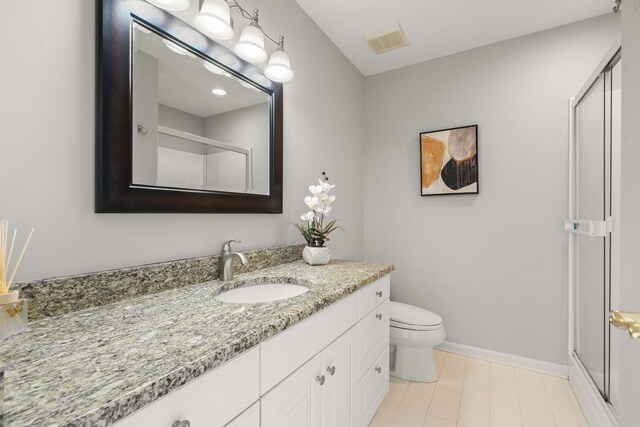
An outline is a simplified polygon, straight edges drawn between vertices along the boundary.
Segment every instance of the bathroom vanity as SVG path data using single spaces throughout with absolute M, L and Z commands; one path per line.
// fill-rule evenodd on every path
M 29 331 L 0 343 L 0 352 L 5 369 L 4 426 L 46 425 L 189 426 L 267 426 L 342 425 L 367 426 L 388 389 L 389 291 L 391 266 L 363 262 L 335 261 L 328 265 L 312 267 L 297 261 L 240 274 L 229 283 L 215 280 L 32 322 Z M 225 303 L 214 299 L 222 292 L 240 287 L 273 282 L 300 284 L 309 287 L 309 292 L 288 299 L 258 304 Z

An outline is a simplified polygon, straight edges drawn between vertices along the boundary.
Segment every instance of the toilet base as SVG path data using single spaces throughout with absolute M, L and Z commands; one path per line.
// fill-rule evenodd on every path
M 416 382 L 436 382 L 438 379 L 438 373 L 433 351 L 432 347 L 423 348 L 403 346 L 397 345 L 395 355 L 395 367 L 390 371 L 390 375 L 399 378 Z

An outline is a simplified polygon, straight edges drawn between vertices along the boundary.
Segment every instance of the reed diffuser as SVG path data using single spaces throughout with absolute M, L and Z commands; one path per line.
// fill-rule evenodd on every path
M 8 221 L 2 220 L 0 223 L 0 305 L 14 303 L 18 301 L 18 291 L 10 289 L 16 274 L 19 268 L 31 238 L 35 229 L 32 229 L 13 268 L 12 269 L 11 263 L 17 236 L 17 229 L 13 229 L 10 245 L 8 244 L 10 235 Z

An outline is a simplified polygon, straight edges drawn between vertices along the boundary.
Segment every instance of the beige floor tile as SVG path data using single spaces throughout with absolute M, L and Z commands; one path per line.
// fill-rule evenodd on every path
M 515 374 L 513 371 L 497 370 L 492 369 L 490 374 L 491 380 L 493 383 L 495 381 L 508 382 L 515 384 L 516 384 L 516 379 Z
M 451 366 L 447 366 L 446 362 L 445 364 L 440 372 L 440 375 L 443 376 L 455 379 L 464 380 L 466 371 L 464 369 L 456 368 Z
M 410 382 L 410 381 L 395 377 L 391 376 L 390 375 L 389 380 L 390 385 L 393 384 L 397 384 L 399 388 L 407 388 Z
M 386 418 L 393 419 L 396 411 L 399 405 L 399 402 L 392 401 L 385 399 L 381 402 L 376 414 Z
M 476 385 L 476 384 L 465 383 L 463 387 L 462 393 L 465 394 L 489 400 L 491 395 L 491 389 L 487 386 Z
M 464 379 L 465 383 L 477 384 L 489 387 L 490 385 L 490 375 L 479 373 L 472 371 L 468 371 Z
M 456 423 L 451 421 L 445 420 L 441 418 L 433 416 L 434 415 L 427 414 L 423 427 L 456 427 Z
M 459 379 L 452 378 L 444 376 L 440 376 L 437 383 L 441 387 L 447 388 L 454 391 L 461 392 L 464 384 L 463 380 Z
M 556 425 L 554 418 L 551 414 L 544 414 L 526 413 L 522 412 L 523 426 L 526 427 L 555 427 Z
M 545 400 L 533 399 L 521 396 L 520 395 L 519 400 L 521 410 L 523 413 L 534 414 L 548 415 L 552 415 L 551 405 Z
M 467 409 L 486 415 L 490 415 L 490 402 L 488 399 L 484 399 L 477 397 L 463 394 L 461 397 L 460 405 L 462 409 L 463 408 Z
M 515 394 L 505 392 L 493 389 L 491 389 L 491 396 L 490 401 L 493 403 L 507 404 L 513 406 L 519 406 L 519 397 Z
M 490 427 L 490 419 L 489 415 L 487 415 L 472 411 L 468 409 L 461 408 L 459 412 L 458 421 L 458 426 L 471 427 Z
M 542 385 L 538 386 L 528 385 L 530 386 L 522 386 L 518 385 L 518 395 L 521 397 L 538 400 L 547 401 L 547 393 Z
M 392 387 L 390 383 L 389 391 L 385 397 L 386 400 L 397 402 L 401 402 L 403 397 L 404 397 L 405 391 L 404 389 L 400 389 Z
M 490 385 L 491 389 L 505 392 L 513 394 L 517 394 L 518 390 L 515 379 L 511 380 L 505 380 L 494 378 L 492 378 Z
M 491 371 L 492 375 L 495 374 L 504 374 L 513 375 L 515 378 L 515 369 L 513 366 L 500 363 L 491 362 Z
M 441 386 L 437 385 L 435 389 L 434 393 L 432 397 L 433 400 L 454 405 L 459 406 L 460 403 L 461 393 L 449 389 Z
M 490 414 L 492 418 L 502 419 L 503 420 L 520 425 L 522 424 L 522 417 L 521 412 L 519 406 L 501 403 L 497 403 L 492 401 L 491 404 Z
M 490 418 L 490 427 L 521 427 L 521 424 L 518 424 L 503 420 L 495 418 Z
M 369 427 L 389 427 L 391 424 L 392 420 L 378 415 L 376 415 L 372 420 L 370 424 L 369 423 Z
M 435 388 L 436 383 L 427 383 L 411 382 L 408 387 L 407 391 L 431 397 Z
M 425 412 L 420 411 L 401 405 L 400 405 L 394 417 L 393 422 L 399 423 L 408 427 L 422 427 L 424 421 L 426 416 Z
M 578 426 L 582 427 L 587 425 L 581 412 L 577 409 L 565 409 L 561 410 L 554 410 L 553 415 L 557 423 L 558 422 L 563 422 L 571 425 Z
M 415 393 L 408 390 L 405 394 L 401 404 L 408 407 L 427 413 L 428 408 L 431 400 L 431 396 L 423 394 Z
M 459 406 L 432 400 L 431 404 L 429 408 L 428 413 L 434 416 L 447 420 L 451 421 L 456 422 L 459 409 Z

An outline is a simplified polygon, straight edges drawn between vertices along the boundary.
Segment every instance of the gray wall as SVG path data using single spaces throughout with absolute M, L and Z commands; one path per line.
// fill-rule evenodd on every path
M 297 5 L 293 0 L 276 0 L 265 3 L 252 0 L 243 2 L 244 8 L 260 7 L 261 21 L 269 31 L 285 34 L 296 78 L 284 87 L 284 215 L 94 214 L 95 78 L 95 2 L 83 0 L 56 2 L 36 0 L 27 2 L 2 2 L 0 9 L 0 49 L 4 66 L 0 67 L 0 154 L 3 164 L 0 168 L 0 216 L 25 233 L 33 226 L 36 230 L 17 279 L 22 280 L 86 272 L 217 253 L 223 240 L 238 238 L 244 242 L 235 248 L 258 248 L 304 242 L 292 225 L 306 209 L 303 198 L 322 170 L 327 170 L 336 185 L 335 215 L 348 233 L 337 233 L 331 244 L 335 257 L 363 258 L 362 206 L 363 202 L 363 77 Z M 23 27 L 28 16 L 29 28 Z
M 245 148 L 252 148 L 253 162 L 253 192 L 261 194 L 268 194 L 269 190 L 269 121 L 268 103 L 263 103 L 208 117 L 204 121 L 206 136 L 213 139 Z M 225 153 L 221 157 L 218 167 L 220 173 L 228 177 L 238 177 L 238 170 L 234 173 L 235 164 L 223 161 L 238 154 Z M 240 189 L 244 187 L 245 177 L 240 175 L 241 181 Z M 226 181 L 222 178 L 222 182 Z
M 134 128 L 132 132 L 133 142 L 133 169 L 132 174 L 134 183 L 139 184 L 156 185 L 158 170 L 158 131 L 158 81 L 159 77 L 158 70 L 158 59 L 142 51 L 135 51 L 134 56 L 137 71 L 134 75 L 133 105 L 132 122 Z M 146 134 L 137 132 L 137 124 L 144 127 Z
M 443 317 L 449 341 L 559 363 L 566 363 L 567 321 L 566 237 L 561 228 L 567 211 L 568 99 L 574 96 L 618 36 L 619 18 L 609 15 L 365 78 L 365 259 L 395 263 L 396 271 L 392 280 L 392 298 L 430 309 Z M 480 195 L 420 196 L 418 136 L 419 132 L 478 123 Z

